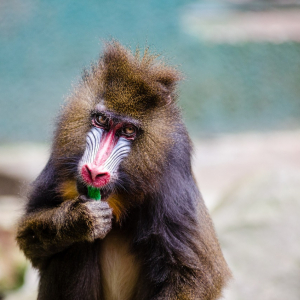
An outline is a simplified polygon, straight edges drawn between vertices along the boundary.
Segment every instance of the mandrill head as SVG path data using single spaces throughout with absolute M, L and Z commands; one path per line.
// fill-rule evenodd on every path
M 161 61 L 157 61 L 156 56 L 145 53 L 141 56 L 138 51 L 134 55 L 115 41 L 106 45 L 103 55 L 96 64 L 92 65 L 90 71 L 85 71 L 82 80 L 66 103 L 58 123 L 53 148 L 53 160 L 60 172 L 62 182 L 76 181 L 76 188 L 79 194 L 87 194 L 87 185 L 100 188 L 102 199 L 118 198 L 124 207 L 131 202 L 142 200 L 148 195 L 159 190 L 166 181 L 166 168 L 176 160 L 178 164 L 183 163 L 190 167 L 189 157 L 190 143 L 178 109 L 176 105 L 176 94 L 175 87 L 180 78 L 179 73 L 173 68 L 167 66 Z M 63 195 L 65 183 L 61 189 Z

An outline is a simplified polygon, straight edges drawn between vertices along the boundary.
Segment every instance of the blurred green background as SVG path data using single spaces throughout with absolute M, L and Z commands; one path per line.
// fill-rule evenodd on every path
M 0 131 L 1 142 L 32 141 L 49 141 L 54 120 L 64 96 L 68 95 L 72 85 L 78 81 L 83 67 L 87 67 L 98 58 L 104 41 L 114 38 L 134 49 L 138 44 L 142 47 L 148 45 L 154 51 L 167 58 L 171 64 L 179 65 L 180 70 L 185 74 L 185 79 L 181 86 L 181 103 L 186 121 L 193 134 L 210 134 L 222 132 L 237 132 L 247 130 L 264 130 L 299 127 L 300 101 L 300 45 L 296 39 L 278 40 L 271 36 L 259 41 L 252 38 L 247 39 L 247 27 L 244 33 L 245 37 L 235 41 L 213 39 L 219 32 L 213 27 L 218 23 L 229 31 L 233 16 L 250 12 L 258 14 L 268 9 L 279 10 L 279 6 L 272 5 L 265 1 L 243 3 L 190 1 L 177 0 L 129 1 L 106 1 L 102 0 L 80 1 L 67 1 L 1 0 L 0 5 L 0 88 L 1 92 Z M 287 5 L 280 10 L 292 10 L 295 6 Z M 260 20 L 254 20 L 259 28 L 265 25 Z M 236 27 L 243 26 L 237 22 Z
M 225 294 L 226 300 L 249 299 L 300 299 L 299 240 L 299 227 L 300 159 L 300 2 L 277 0 L 188 1 L 178 0 L 111 1 L 103 0 L 77 1 L 0 0 L 0 243 L 0 299 L 34 299 L 37 277 L 15 245 L 14 238 L 15 223 L 22 210 L 25 186 L 34 179 L 46 162 L 56 117 L 63 102 L 79 79 L 83 68 L 99 58 L 104 41 L 114 38 L 130 48 L 149 46 L 151 51 L 161 54 L 170 64 L 177 65 L 186 77 L 179 87 L 180 101 L 184 118 L 195 144 L 194 170 L 202 192 L 214 219 L 223 249 L 233 271 L 235 279 Z M 289 250 L 282 248 L 282 238 Z

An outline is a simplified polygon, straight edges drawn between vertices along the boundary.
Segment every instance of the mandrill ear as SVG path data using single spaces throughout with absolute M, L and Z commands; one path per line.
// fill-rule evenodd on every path
M 167 105 L 171 103 L 172 102 L 172 98 L 171 95 L 168 95 L 166 99 L 167 100 L 166 103 Z
M 174 89 L 170 89 L 166 88 L 167 87 L 160 83 L 158 83 L 159 95 L 160 93 L 159 102 L 163 104 L 163 105 L 167 105 L 173 102 L 174 99 L 176 98 L 174 93 L 175 91 L 175 87 Z
M 167 68 L 169 69 L 162 69 L 159 73 L 157 77 L 157 82 L 158 82 L 166 89 L 170 92 L 174 91 L 178 82 L 182 79 L 181 76 L 181 74 L 175 69 Z
M 175 100 L 176 98 L 176 88 L 179 81 L 183 79 L 181 75 L 176 69 L 163 66 L 161 66 L 158 70 L 158 71 L 156 75 L 156 81 L 159 87 L 160 93 L 165 104 L 169 104 Z

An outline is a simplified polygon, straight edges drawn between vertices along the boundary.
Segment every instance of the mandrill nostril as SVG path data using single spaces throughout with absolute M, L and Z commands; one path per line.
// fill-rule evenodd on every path
M 93 179 L 93 185 L 97 187 L 101 187 L 105 185 L 109 182 L 110 178 L 110 176 L 109 172 L 99 172 L 96 174 L 95 175 Z
M 110 175 L 106 172 L 102 173 L 100 173 L 95 176 L 95 179 L 102 178 L 104 178 Z
M 93 178 L 92 175 L 91 170 L 87 167 L 89 166 L 86 166 L 86 170 L 91 180 Z

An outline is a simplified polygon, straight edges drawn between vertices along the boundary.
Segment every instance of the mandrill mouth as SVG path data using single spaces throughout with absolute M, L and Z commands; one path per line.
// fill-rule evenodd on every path
M 83 195 L 87 197 L 88 198 L 90 198 L 89 195 L 88 187 L 85 182 L 84 184 L 82 181 L 77 181 L 77 189 L 80 195 Z M 109 197 L 111 195 L 112 191 L 106 186 L 106 187 L 101 188 L 97 188 L 100 190 L 101 200 L 102 201 L 106 201 Z

